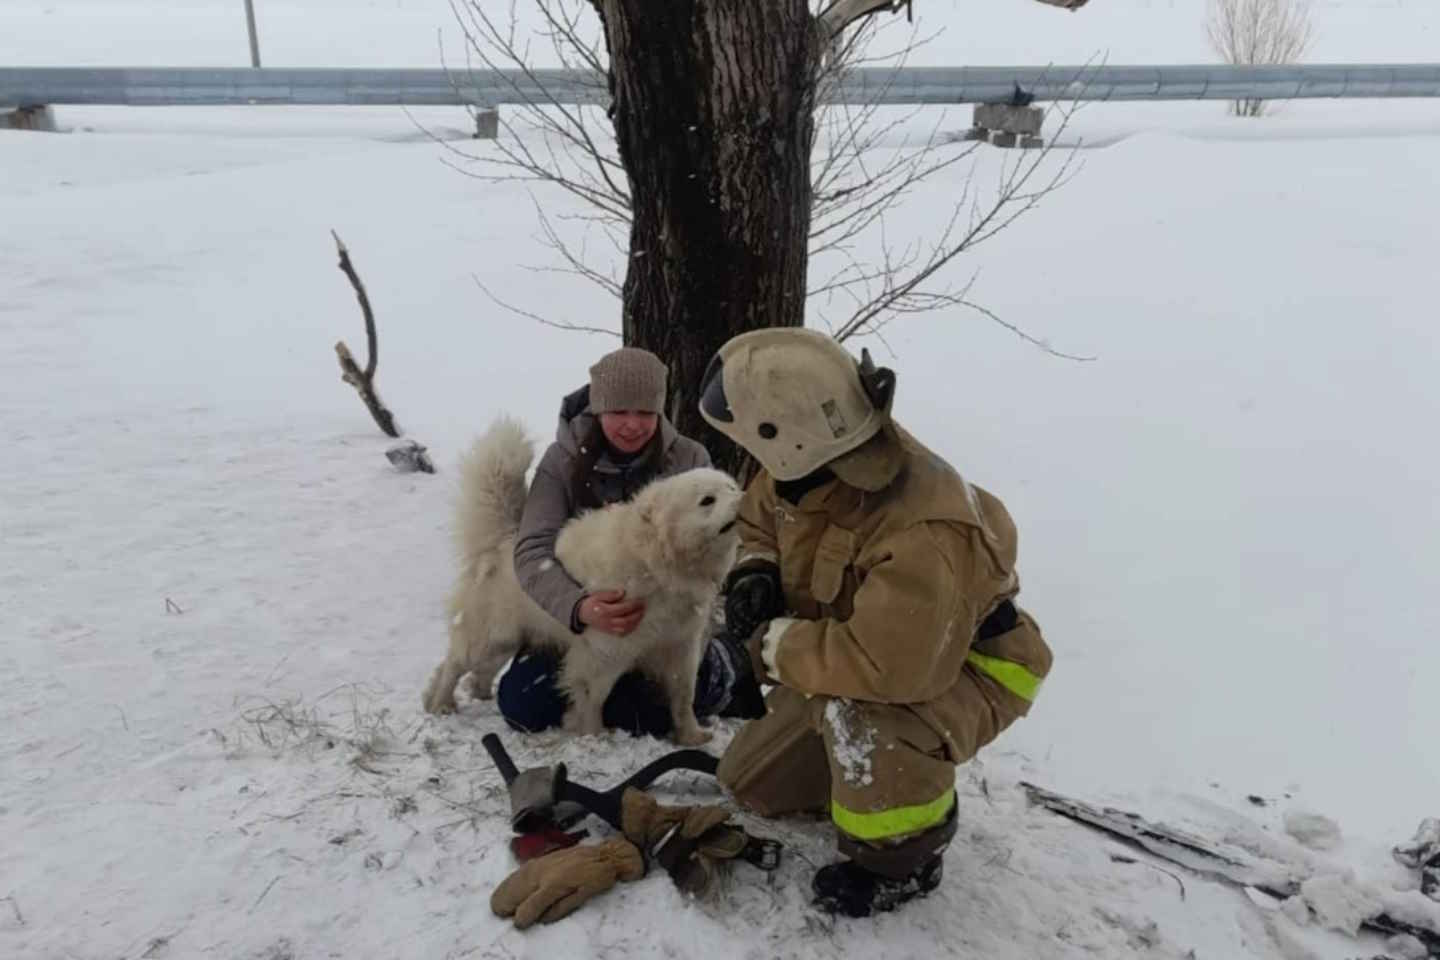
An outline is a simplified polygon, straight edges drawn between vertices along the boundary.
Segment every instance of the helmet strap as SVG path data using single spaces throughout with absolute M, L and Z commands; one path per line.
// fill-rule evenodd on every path
M 894 371 L 886 367 L 876 367 L 867 348 L 863 348 L 859 371 L 862 388 L 874 408 L 888 416 L 892 407 L 897 379 Z

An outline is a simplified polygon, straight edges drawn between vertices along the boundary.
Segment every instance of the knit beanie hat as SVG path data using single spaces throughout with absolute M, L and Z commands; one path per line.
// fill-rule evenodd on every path
M 664 363 L 654 354 L 644 349 L 625 347 L 606 355 L 590 368 L 590 409 L 595 414 L 627 410 L 660 413 L 664 408 L 668 372 Z

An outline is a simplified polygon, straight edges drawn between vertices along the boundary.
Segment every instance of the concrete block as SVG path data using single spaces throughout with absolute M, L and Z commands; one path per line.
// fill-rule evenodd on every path
M 29 107 L 11 108 L 0 107 L 0 129 L 10 129 L 49 132 L 56 132 L 57 128 L 53 108 L 46 106 L 27 106 Z
M 1021 149 L 1036 149 L 1043 148 L 1044 144 L 1043 139 L 1037 136 L 1026 136 L 1021 138 L 1020 145 Z
M 1010 148 L 1015 147 L 1018 139 L 1016 133 L 996 131 L 992 136 L 991 143 L 997 147 Z
M 498 139 L 499 125 L 499 117 L 498 108 L 480 109 L 475 114 L 476 126 L 475 139 Z
M 1044 111 L 1038 107 L 988 103 L 975 105 L 973 125 L 1016 134 L 1029 135 L 1036 135 L 1040 133 L 1044 117 Z

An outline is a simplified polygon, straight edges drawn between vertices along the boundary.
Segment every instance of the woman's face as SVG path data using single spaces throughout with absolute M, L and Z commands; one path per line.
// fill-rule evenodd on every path
M 659 414 L 632 410 L 601 413 L 599 417 L 604 436 L 613 449 L 623 454 L 633 454 L 642 450 L 654 435 L 658 427 Z

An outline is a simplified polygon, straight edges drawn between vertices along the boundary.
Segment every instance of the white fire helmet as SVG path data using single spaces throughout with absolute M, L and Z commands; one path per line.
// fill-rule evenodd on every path
M 866 350 L 859 362 L 830 335 L 803 328 L 768 328 L 741 334 L 724 343 L 711 361 L 701 384 L 700 412 L 707 422 L 753 455 L 772 477 L 782 481 L 797 480 L 861 446 L 889 422 L 896 377 L 890 369 L 875 368 Z

